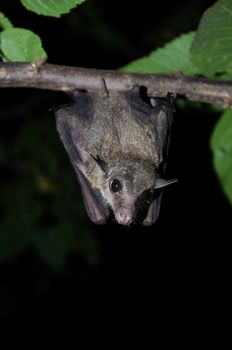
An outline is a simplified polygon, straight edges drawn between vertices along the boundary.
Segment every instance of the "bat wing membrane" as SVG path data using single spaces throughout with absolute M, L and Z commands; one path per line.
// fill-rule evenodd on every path
M 172 101 L 171 97 L 168 93 L 167 100 L 155 99 L 156 104 L 152 117 L 154 121 L 157 132 L 158 137 L 160 154 L 159 153 L 160 159 L 160 169 L 162 173 L 161 175 L 165 174 L 167 158 L 170 141 L 171 125 L 172 127 L 174 107 Z M 159 189 L 157 194 L 148 209 L 146 217 L 143 221 L 143 225 L 148 226 L 153 225 L 157 220 L 159 215 L 162 197 L 162 193 Z
M 81 159 L 80 152 L 76 146 L 72 138 L 72 134 L 70 129 L 70 125 L 67 119 L 71 117 L 76 118 L 80 117 L 74 112 L 77 110 L 75 104 L 73 111 L 71 107 L 63 107 L 56 111 L 56 121 L 57 129 L 61 139 L 70 159 L 73 166 L 80 185 L 81 192 L 86 210 L 91 221 L 96 224 L 103 224 L 107 221 L 109 214 L 109 208 L 104 203 L 101 194 L 97 190 L 93 189 L 89 182 L 78 168 L 78 164 L 82 161 Z

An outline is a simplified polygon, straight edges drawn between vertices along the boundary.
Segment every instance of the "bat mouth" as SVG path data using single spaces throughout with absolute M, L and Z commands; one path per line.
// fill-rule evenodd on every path
M 134 206 L 130 207 L 121 206 L 117 208 L 118 209 L 114 211 L 115 218 L 118 223 L 122 225 L 126 226 L 130 225 L 133 221 L 135 217 L 135 208 Z

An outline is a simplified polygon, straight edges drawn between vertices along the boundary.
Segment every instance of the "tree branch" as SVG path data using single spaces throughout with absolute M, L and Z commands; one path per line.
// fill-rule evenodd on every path
M 215 103 L 225 107 L 232 107 L 232 82 L 186 76 L 181 73 L 161 74 L 141 74 L 123 73 L 118 71 L 100 70 L 56 65 L 38 62 L 28 63 L 10 63 L 0 63 L 0 87 L 24 87 L 65 91 L 70 91 L 76 88 L 90 90 L 98 90 L 102 89 L 102 81 L 103 77 L 109 90 L 127 90 L 131 88 L 135 85 L 142 85 L 147 87 L 150 95 L 163 97 L 169 92 L 185 96 L 188 100 L 210 103 Z

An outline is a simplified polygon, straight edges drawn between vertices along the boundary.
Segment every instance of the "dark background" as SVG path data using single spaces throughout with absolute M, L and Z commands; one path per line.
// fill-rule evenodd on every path
M 114 223 L 101 227 L 96 227 L 90 223 L 85 213 L 74 173 L 56 132 L 54 117 L 49 111 L 49 107 L 69 101 L 63 93 L 25 89 L 2 89 L 0 103 L 0 305 L 0 322 L 5 325 L 13 325 L 25 320 L 29 322 L 60 323 L 80 319 L 87 324 L 96 322 L 105 308 L 109 317 L 117 311 L 123 320 L 125 313 L 135 317 L 144 312 L 162 321 L 167 315 L 188 317 L 207 308 L 211 314 L 218 308 L 222 308 L 223 300 L 218 294 L 227 285 L 228 245 L 228 236 L 231 231 L 231 208 L 221 190 L 212 166 L 212 157 L 209 146 L 210 135 L 219 116 L 206 105 L 190 103 L 183 108 L 177 101 L 168 168 L 169 177 L 179 178 L 179 183 L 165 190 L 159 222 L 151 228 L 143 228 L 137 225 L 125 229 Z M 202 12 L 215 1 L 198 1 L 165 3 L 152 2 L 119 1 L 115 3 L 105 0 L 89 0 L 71 13 L 58 19 L 42 17 L 26 11 L 17 1 L 1 2 L 0 10 L 8 16 L 15 26 L 28 28 L 40 35 L 50 63 L 97 68 L 116 69 L 139 57 L 143 56 L 180 34 L 196 29 Z

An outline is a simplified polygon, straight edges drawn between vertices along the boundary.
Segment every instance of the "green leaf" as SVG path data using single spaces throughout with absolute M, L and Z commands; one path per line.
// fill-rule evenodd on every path
M 29 10 L 38 14 L 39 15 L 51 16 L 56 17 L 60 17 L 62 14 L 69 13 L 71 9 L 72 9 L 84 2 L 86 0 L 33 0 L 21 0 L 21 3 Z
M 12 28 L 13 26 L 9 19 L 1 12 L 0 13 L 0 28 L 1 30 Z
M 190 57 L 189 50 L 193 40 L 194 34 L 195 33 L 191 32 L 190 33 L 182 35 L 168 43 L 164 47 L 152 52 L 149 56 L 136 60 L 130 63 L 121 69 L 121 70 L 125 72 L 148 73 L 164 73 L 177 71 L 181 71 L 186 74 L 196 74 L 200 71 L 195 68 L 191 62 Z
M 11 28 L 7 29 L 0 33 L 0 43 L 2 52 L 6 59 L 9 61 L 28 62 L 43 59 L 47 57 L 46 53 L 42 47 L 41 41 L 38 35 L 35 34 L 29 30 L 21 28 Z
M 215 128 L 211 137 L 211 148 L 213 152 L 213 161 L 215 169 L 224 192 L 232 205 L 232 111 L 230 108 L 222 115 Z
M 200 22 L 198 30 L 195 37 L 190 51 L 192 55 L 192 62 L 206 75 L 212 76 L 216 73 L 232 72 L 232 0 L 222 0 L 218 1 L 204 13 Z
M 219 74 L 221 75 L 216 78 L 222 80 L 226 80 L 230 81 L 231 84 L 232 76 L 232 72 L 229 73 L 221 74 Z

